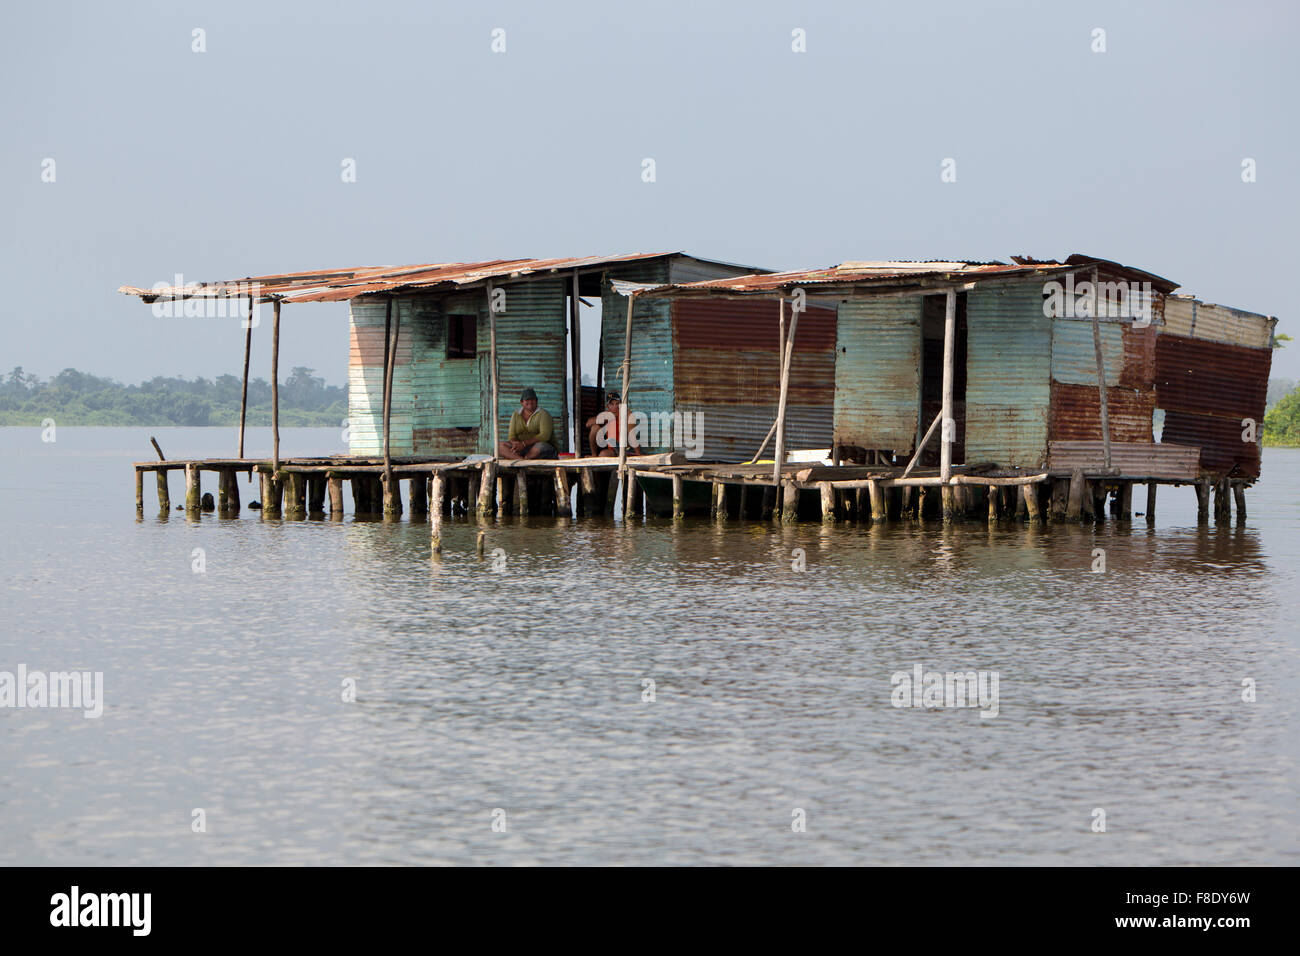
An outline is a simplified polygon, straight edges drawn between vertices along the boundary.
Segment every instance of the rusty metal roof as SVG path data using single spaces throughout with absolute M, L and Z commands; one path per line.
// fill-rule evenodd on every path
M 1064 273 L 1095 265 L 1111 274 L 1121 274 L 1140 281 L 1149 281 L 1160 292 L 1171 292 L 1178 284 L 1150 273 L 1109 260 L 1076 254 L 1062 261 L 1013 257 L 1014 263 L 966 261 L 849 261 L 826 269 L 791 271 L 708 280 L 673 286 L 631 288 L 629 283 L 622 283 L 628 290 L 651 296 L 673 296 L 782 295 L 797 287 L 806 288 L 814 296 L 890 290 L 923 292 L 929 287 L 941 287 L 973 281 Z
M 469 263 L 433 263 L 403 266 L 358 267 L 335 270 L 321 270 L 248 277 L 226 281 L 146 288 L 123 286 L 117 291 L 139 297 L 146 302 L 195 298 L 244 298 L 252 291 L 261 301 L 312 302 L 344 301 L 363 295 L 471 286 L 495 280 L 506 281 L 550 273 L 566 272 L 604 265 L 687 254 L 679 251 L 628 255 L 546 259 L 506 259 Z

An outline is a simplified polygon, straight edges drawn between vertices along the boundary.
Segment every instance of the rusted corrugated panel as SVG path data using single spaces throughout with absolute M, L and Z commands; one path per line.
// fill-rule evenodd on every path
M 673 308 L 675 334 L 681 348 L 740 348 L 766 350 L 776 356 L 779 336 L 778 302 L 769 300 L 684 299 L 674 303 Z M 811 351 L 833 352 L 836 341 L 836 315 L 833 309 L 810 307 L 799 316 L 794 338 L 796 354 Z M 792 322 L 788 304 L 785 318 L 787 330 Z
M 1006 467 L 1039 468 L 1046 457 L 1051 390 L 1052 320 L 1043 314 L 1042 284 L 1033 280 L 999 289 L 972 291 L 967 300 L 968 348 L 966 406 L 966 461 L 970 463 L 993 462 Z
M 775 350 L 708 348 L 684 348 L 679 346 L 674 358 L 677 403 L 744 405 L 779 401 L 779 357 Z M 833 351 L 828 349 L 820 352 L 807 351 L 793 355 L 787 401 L 832 408 L 834 399 L 835 359 Z
M 386 303 L 356 301 L 350 308 L 349 412 L 348 419 L 349 450 L 353 455 L 377 455 L 382 453 L 384 358 Z M 390 419 L 390 452 L 395 455 L 412 454 L 413 413 L 412 336 L 402 333 L 398 339 L 394 370 Z
M 1123 326 L 1123 344 L 1124 362 L 1119 384 L 1127 388 L 1148 389 L 1154 388 L 1155 378 L 1155 347 L 1158 327 L 1154 323 L 1143 328 L 1130 323 Z
M 498 394 L 499 436 L 505 441 L 513 413 L 519 409 L 521 392 L 526 387 L 534 388 L 540 405 L 550 413 L 554 421 L 557 450 L 567 450 L 569 446 L 566 386 L 566 335 L 567 323 L 564 279 L 505 285 L 505 311 L 496 315 L 496 333 L 499 355 L 497 371 L 499 382 Z M 491 346 L 486 321 L 480 328 L 480 354 Z M 491 420 L 485 422 L 482 440 L 491 445 Z M 488 370 L 485 380 L 490 391 L 490 366 L 485 366 Z
M 1242 441 L 1243 427 L 1239 419 L 1167 409 L 1162 432 L 1162 441 L 1200 447 L 1201 467 L 1209 474 L 1256 478 L 1260 475 L 1260 445 L 1256 442 Z
M 922 296 L 890 298 L 858 298 L 842 303 L 838 312 L 835 374 L 834 437 L 837 444 L 903 452 L 916 447 L 920 396 Z
M 1100 395 L 1096 385 L 1074 385 L 1054 382 L 1052 386 L 1050 432 L 1051 441 L 1102 440 L 1100 419 Z M 1149 442 L 1153 441 L 1152 418 L 1155 406 L 1155 391 L 1150 389 L 1140 390 L 1112 387 L 1107 390 L 1108 417 L 1112 442 Z
M 1167 297 L 1165 305 L 1165 327 L 1167 332 L 1187 337 L 1255 348 L 1271 348 L 1273 320 L 1266 316 L 1226 306 L 1201 302 L 1192 296 L 1172 295 Z
M 1129 443 L 1111 442 L 1111 464 L 1125 477 L 1194 481 L 1199 472 L 1199 448 L 1165 443 L 1141 442 Z M 1096 474 L 1104 473 L 1105 464 L 1104 447 L 1100 440 L 1092 441 L 1053 441 L 1049 443 L 1049 470 L 1058 474 L 1066 474 L 1077 468 Z
M 637 297 L 634 304 L 629 397 L 629 409 L 647 414 L 672 412 L 674 408 L 674 348 L 670 303 L 661 299 L 653 300 Z M 668 264 L 665 260 L 621 266 L 608 274 L 602 289 L 602 333 L 605 385 L 607 389 L 619 390 L 622 381 L 620 368 L 623 358 L 628 299 L 613 290 L 607 279 L 616 278 L 637 282 L 667 282 Z
M 1079 385 L 1097 385 L 1096 348 L 1091 320 L 1068 319 L 1058 317 L 1052 320 L 1052 344 L 1051 359 L 1052 377 L 1055 382 Z M 1101 342 L 1107 385 L 1114 386 L 1120 383 L 1125 361 L 1123 329 L 1124 321 L 1107 319 L 1098 321 L 1098 336 Z
M 1265 409 L 1268 377 L 1271 364 L 1271 350 L 1250 348 L 1217 342 L 1199 340 L 1165 333 L 1158 336 L 1156 346 L 1156 370 L 1157 406 L 1169 410 L 1177 410 L 1239 419 L 1247 417 L 1262 421 Z

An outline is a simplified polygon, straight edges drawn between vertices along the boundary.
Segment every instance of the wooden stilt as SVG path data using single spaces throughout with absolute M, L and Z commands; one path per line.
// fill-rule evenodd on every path
M 1131 481 L 1123 481 L 1120 486 L 1118 498 L 1120 502 L 1119 511 L 1119 520 L 1124 521 L 1131 521 L 1132 517 L 1132 491 L 1133 485 Z
M 616 511 L 618 489 L 623 470 L 607 470 L 607 482 L 605 488 L 606 492 L 603 509 L 606 516 L 613 517 Z
M 672 479 L 672 518 L 677 519 L 684 518 L 685 514 L 684 499 L 684 485 L 682 477 L 678 474 L 673 474 Z
M 626 484 L 625 493 L 628 503 L 625 513 L 628 517 L 639 518 L 643 512 L 643 490 L 635 475 L 629 469 L 626 473 Z
M 1094 522 L 1104 522 L 1106 519 L 1106 513 L 1108 493 L 1104 482 L 1100 481 L 1091 482 L 1093 501 L 1092 513 Z
M 1155 523 L 1158 483 L 1153 480 L 1147 483 L 1147 498 L 1145 514 L 1146 523 L 1150 525 Z
M 1197 499 L 1197 520 L 1198 524 L 1208 524 L 1209 497 L 1209 483 L 1208 479 L 1200 479 L 1193 485 Z
M 1026 508 L 1027 518 L 1031 523 L 1041 521 L 1041 517 L 1038 497 L 1039 485 L 1035 484 L 1026 484 L 1021 486 L 1021 494 Z
M 855 504 L 855 520 L 859 522 L 870 520 L 871 516 L 871 502 L 868 487 L 861 487 L 854 490 Z
M 1050 518 L 1055 521 L 1064 520 L 1067 512 L 1069 481 L 1065 479 L 1052 479 L 1051 486 L 1049 512 Z
M 479 507 L 483 484 L 483 476 L 481 470 L 472 470 L 469 475 L 468 482 L 467 499 L 467 511 L 473 511 L 476 515 L 481 513 Z
M 725 500 L 726 486 L 723 482 L 715 481 L 712 486 L 711 505 L 711 517 L 715 520 L 725 520 L 726 516 L 726 505 Z
M 836 522 L 835 491 L 830 482 L 820 482 L 819 487 L 821 503 L 821 517 L 823 523 L 832 523 Z
M 325 510 L 326 478 L 322 475 L 311 475 L 308 480 L 308 515 L 323 515 Z
M 342 519 L 344 511 L 343 490 L 341 477 L 330 474 L 327 479 L 331 518 Z
M 188 514 L 196 514 L 200 512 L 201 506 L 201 481 L 199 467 L 194 464 L 186 464 L 185 469 L 186 490 L 185 509 Z
M 433 474 L 430 514 L 431 536 L 431 546 L 433 554 L 440 554 L 442 550 L 442 537 L 441 533 L 445 492 L 445 475 L 440 471 Z
M 1224 477 L 1215 485 L 1215 524 L 1229 524 L 1231 520 L 1231 501 L 1229 491 L 1229 481 Z
M 867 489 L 870 502 L 870 510 L 872 522 L 882 522 L 888 519 L 888 511 L 884 488 L 877 482 L 873 480 L 868 483 Z
M 277 474 L 280 469 L 279 425 L 278 404 L 278 364 L 281 309 L 281 303 L 278 299 L 273 302 L 272 354 L 271 362 L 273 469 Z M 275 517 L 279 517 L 278 501 Z
M 238 474 L 234 469 L 230 469 L 230 475 L 228 484 L 227 505 L 227 514 L 233 517 L 239 514 L 241 506 L 241 502 L 239 488 Z
M 793 480 L 785 480 L 783 484 L 783 501 L 781 511 L 781 523 L 794 523 L 797 519 L 797 505 L 799 489 Z M 794 319 L 792 318 L 791 334 L 793 334 Z
M 160 512 L 165 513 L 170 513 L 170 504 L 168 480 L 168 471 L 160 469 L 156 473 L 157 492 Z
M 521 469 L 515 472 L 515 514 L 520 517 L 527 517 L 529 513 L 529 501 L 527 472 Z
M 777 507 L 777 498 L 779 491 L 778 487 L 774 485 L 769 485 L 764 487 L 760 516 L 760 520 L 778 520 L 780 513 Z
M 597 486 L 594 473 L 591 468 L 585 467 L 579 470 L 579 483 L 580 487 L 579 496 L 580 513 L 585 517 L 591 517 L 597 515 L 599 511 L 597 504 Z
M 1238 482 L 1233 485 L 1234 494 L 1236 506 L 1236 520 L 1239 525 L 1245 523 L 1247 515 L 1245 499 L 1245 484 Z
M 143 515 L 143 472 L 138 469 L 135 471 L 136 509 L 139 515 Z
M 554 488 L 556 515 L 562 517 L 571 517 L 571 497 L 568 476 L 566 469 L 562 467 L 557 467 L 554 472 Z
M 996 523 L 1000 516 L 1000 503 L 1001 505 L 999 490 L 994 487 L 989 487 L 987 498 L 987 520 L 991 523 Z
M 225 516 L 228 512 L 229 485 L 233 476 L 229 469 L 221 469 L 218 473 L 218 486 L 217 509 L 219 515 Z
M 368 491 L 369 487 L 368 477 L 362 476 L 354 476 L 350 481 L 354 505 L 354 514 L 361 515 L 369 513 Z
M 750 495 L 749 494 L 750 486 L 746 484 L 741 484 L 737 506 L 737 517 L 741 520 L 747 520 L 749 516 Z
M 1075 468 L 1071 474 L 1069 482 L 1066 516 L 1067 520 L 1076 521 L 1080 520 L 1082 516 L 1082 501 L 1084 493 L 1084 480 L 1082 468 Z
M 285 474 L 284 517 L 291 520 L 299 520 L 305 517 L 305 490 L 303 486 L 303 475 L 295 473 Z
M 417 474 L 411 476 L 409 480 L 409 494 L 410 512 L 412 516 L 426 516 L 429 510 L 428 499 L 428 488 L 430 476 L 426 474 Z
M 245 326 L 246 332 L 242 382 L 237 457 L 242 459 L 244 455 L 244 441 L 247 400 L 247 395 L 251 350 L 251 339 L 255 307 L 254 297 L 251 293 L 248 298 L 248 316 Z
M 497 485 L 497 469 L 495 459 L 484 462 L 480 474 L 480 480 L 477 506 L 478 516 L 483 517 L 494 515 L 496 511 L 496 504 L 495 497 Z
M 263 516 L 279 520 L 282 516 L 283 477 L 281 473 L 273 472 L 268 477 L 266 489 L 266 495 L 263 502 Z

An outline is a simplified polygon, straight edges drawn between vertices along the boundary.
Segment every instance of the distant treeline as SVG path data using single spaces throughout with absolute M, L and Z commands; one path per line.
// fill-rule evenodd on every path
M 203 378 L 157 377 L 135 386 L 67 368 L 46 382 L 16 366 L 0 383 L 0 425 L 38 425 L 48 417 L 60 425 L 135 425 L 232 426 L 238 424 L 241 398 L 241 378 L 225 374 L 213 380 Z M 329 385 L 310 368 L 296 367 L 279 388 L 280 424 L 288 426 L 338 426 L 347 415 L 347 389 Z M 271 424 L 271 385 L 259 377 L 249 381 L 247 425 L 262 426 Z
M 1269 382 L 1268 400 L 1268 410 L 1265 417 L 1260 441 L 1266 446 L 1291 447 L 1300 447 L 1300 390 L 1292 380 L 1274 379 Z

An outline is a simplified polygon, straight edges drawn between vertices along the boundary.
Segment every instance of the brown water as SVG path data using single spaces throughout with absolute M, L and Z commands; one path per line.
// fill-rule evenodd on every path
M 1191 489 L 1161 489 L 1158 523 L 1029 529 L 1022 525 L 778 526 L 756 523 L 505 520 L 487 526 L 487 560 L 475 558 L 476 524 L 445 523 L 443 558 L 432 561 L 425 522 L 267 522 L 248 509 L 238 519 L 155 517 L 152 478 L 146 481 L 146 518 L 136 521 L 131 461 L 150 457 L 151 432 L 172 458 L 231 453 L 230 429 L 58 429 L 56 443 L 42 443 L 40 429 L 1 429 L 0 669 L 103 671 L 104 716 L 87 720 L 76 710 L 0 709 L 0 863 L 873 863 L 1252 864 L 1300 862 L 1297 629 L 1300 600 L 1300 453 L 1268 449 L 1244 527 L 1196 528 Z M 891 675 L 920 663 L 927 671 L 997 670 L 1000 710 L 894 708 Z M 287 430 L 286 454 L 340 451 L 334 430 Z M 1106 810 L 1106 833 L 1091 832 L 1096 807 Z M 1242 679 L 1256 680 L 1257 700 L 1242 701 Z M 193 809 L 206 811 L 206 832 L 191 831 Z M 249 452 L 265 453 L 267 433 L 256 431 Z M 795 808 L 806 814 L 806 832 L 791 832 Z M 1105 550 L 1106 571 L 1091 572 L 1096 548 Z M 505 810 L 506 832 L 492 830 L 494 809 Z M 654 680 L 655 701 L 643 701 L 643 679 Z M 340 699 L 350 677 L 357 700 Z

